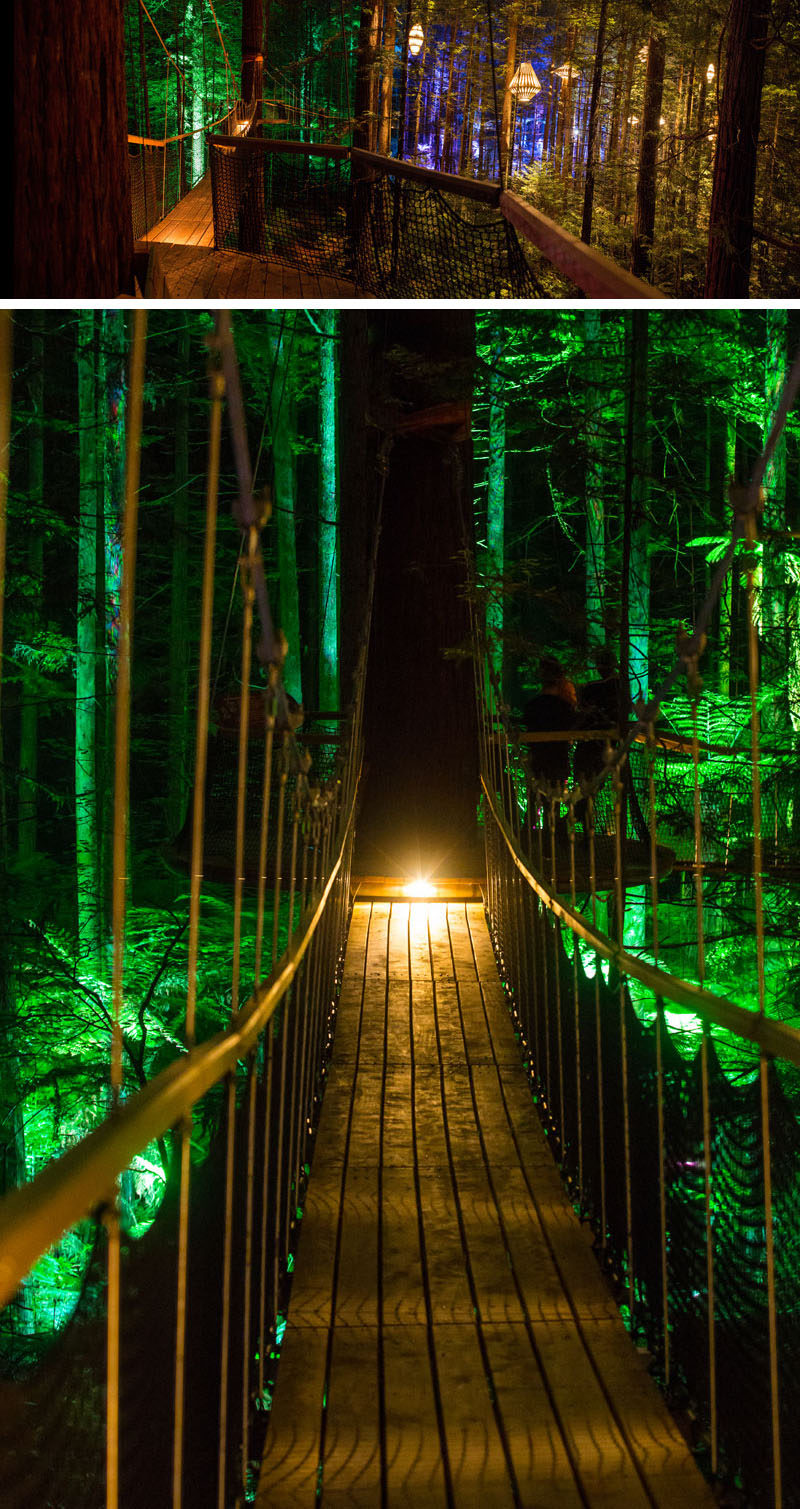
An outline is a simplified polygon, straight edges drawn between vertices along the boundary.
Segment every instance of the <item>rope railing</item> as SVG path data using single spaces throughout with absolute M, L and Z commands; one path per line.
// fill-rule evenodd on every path
M 210 409 L 191 844 L 184 1048 L 142 1088 L 131 1092 L 123 1078 L 122 1029 L 125 990 L 128 779 L 139 446 L 135 421 L 143 393 L 146 315 L 136 316 L 131 366 L 115 762 L 115 866 L 110 1109 L 104 1121 L 32 1180 L 0 1201 L 0 1304 L 15 1309 L 31 1266 L 52 1247 L 79 1240 L 91 1256 L 68 1329 L 36 1366 L 5 1387 L 4 1412 L 20 1418 L 12 1440 L 0 1425 L 0 1500 L 11 1509 L 35 1502 L 57 1502 L 62 1508 L 194 1502 L 201 1482 L 204 1501 L 224 1506 L 249 1494 L 259 1430 L 267 1418 L 319 1105 L 325 1082 L 351 899 L 350 873 L 362 752 L 361 736 L 368 623 L 377 557 L 377 525 L 350 714 L 337 732 L 332 768 L 316 782 L 302 738 L 293 728 L 280 672 L 286 644 L 273 626 L 260 558 L 264 503 L 255 499 L 230 321 L 223 312 L 209 341 Z M 223 407 L 227 399 L 239 485 L 234 513 L 243 538 L 238 570 L 243 596 L 235 820 L 229 1025 L 197 1043 L 198 970 L 203 950 L 204 867 L 217 509 Z M 132 1242 L 126 1211 L 132 1161 L 143 1156 L 163 1161 L 164 1198 L 147 1235 Z M 253 749 L 259 753 L 256 894 L 245 913 L 243 889 L 251 805 L 248 788 Z M 250 694 L 253 651 L 266 670 L 266 692 Z
M 211 163 L 216 248 L 243 251 L 349 279 L 364 291 L 381 297 L 532 298 L 580 290 L 594 296 L 631 299 L 659 297 L 656 290 L 616 266 L 610 259 L 587 247 L 498 186 L 426 168 L 356 148 L 330 144 L 251 139 L 231 150 L 212 139 Z
M 794 1256 L 794 1236 L 800 1217 L 800 1029 L 769 1014 L 766 997 L 754 544 L 763 455 L 746 490 L 735 490 L 731 546 L 672 669 L 651 701 L 638 707 L 636 722 L 581 783 L 553 782 L 537 771 L 537 739 L 517 736 L 473 608 L 490 928 L 513 1015 L 553 1152 L 616 1288 L 627 1324 L 674 1403 L 694 1423 L 695 1447 L 711 1476 L 739 1484 L 775 1507 L 800 1503 L 800 1455 L 795 1424 L 800 1403 L 800 1270 Z M 698 714 L 702 689 L 698 669 L 711 612 L 744 535 L 750 683 L 750 945 L 753 1006 L 743 1006 L 715 986 L 707 962 L 708 907 Z M 662 698 L 683 673 L 692 710 L 691 766 L 694 914 L 690 967 L 694 980 L 664 968 L 669 909 L 661 892 L 675 855 L 662 844 L 656 722 Z M 629 765 L 635 747 L 643 760 L 638 816 Z M 790 402 L 797 380 L 797 363 L 785 387 Z M 736 971 L 741 979 L 745 953 L 739 940 Z

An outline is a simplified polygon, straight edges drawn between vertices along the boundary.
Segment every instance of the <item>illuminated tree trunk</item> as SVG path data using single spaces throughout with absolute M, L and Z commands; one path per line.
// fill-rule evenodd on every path
M 656 173 L 662 104 L 666 47 L 666 37 L 660 12 L 654 9 L 652 30 L 649 41 L 639 165 L 637 180 L 631 263 L 631 270 L 636 277 L 649 278 L 651 274 L 651 260 L 656 208 Z
M 650 451 L 648 428 L 648 373 L 649 339 L 648 316 L 645 311 L 633 311 L 630 318 L 629 412 L 626 463 L 626 496 L 630 501 L 630 518 L 625 527 L 630 539 L 627 589 L 628 651 L 628 677 L 632 703 L 649 695 L 649 622 L 650 578 L 648 496 L 649 487 Z
M 189 382 L 190 340 L 189 316 L 183 313 L 179 341 L 179 367 L 176 397 L 175 432 L 175 483 L 173 502 L 168 687 L 168 743 L 166 817 L 169 834 L 178 834 L 184 822 L 186 799 L 189 787 L 188 762 L 189 726 L 188 704 L 189 644 L 188 626 L 189 600 Z
M 98 457 L 102 455 L 98 430 L 97 355 L 94 313 L 87 310 L 78 314 L 79 463 L 80 467 L 77 600 L 75 758 L 77 914 L 78 959 L 95 969 L 99 956 L 100 943 L 98 909 L 98 833 L 96 757 L 97 565 L 97 526 L 99 479 Z
M 719 669 L 718 688 L 721 696 L 727 699 L 731 693 L 731 650 L 733 607 L 733 571 L 726 576 L 719 599 Z M 723 517 L 726 530 L 730 522 L 730 509 L 728 495 L 728 483 L 736 476 L 736 452 L 737 430 L 735 413 L 725 416 L 725 462 L 723 482 Z
M 449 69 L 443 128 L 442 157 L 442 167 L 445 172 L 452 172 L 453 140 L 453 119 L 457 72 L 457 63 L 453 48 L 455 37 L 455 27 L 449 29 L 448 52 Z
M 508 38 L 506 56 L 501 119 L 499 177 L 501 184 L 506 185 L 510 166 L 512 116 L 514 100 L 510 87 L 516 70 L 516 60 L 519 25 L 520 6 L 517 2 L 511 9 L 508 19 Z
M 586 173 L 582 217 L 581 238 L 586 244 L 590 244 L 593 211 L 600 94 L 602 85 L 608 5 L 608 0 L 601 0 L 595 49 L 595 55 L 586 136 Z
M 587 644 L 589 649 L 605 645 L 604 599 L 605 595 L 605 541 L 603 483 L 603 407 L 606 399 L 601 360 L 602 321 L 599 311 L 593 309 L 583 317 L 586 358 L 586 386 L 585 409 L 586 439 L 586 608 Z
M 288 649 L 283 671 L 284 684 L 288 693 L 298 701 L 302 700 L 300 621 L 295 526 L 296 475 L 293 442 L 295 436 L 294 403 L 288 353 L 284 336 L 271 332 L 270 345 L 274 367 L 274 380 L 271 387 L 271 415 L 279 580 L 280 625 L 288 641 Z
M 338 512 L 337 357 L 338 316 L 336 310 L 325 310 L 318 314 L 324 337 L 320 343 L 320 513 L 318 543 L 319 623 L 319 673 L 318 700 L 320 710 L 336 711 L 339 706 L 339 589 Z
M 613 219 L 618 223 L 627 204 L 629 175 L 628 170 L 627 155 L 630 127 L 631 101 L 634 71 L 637 53 L 635 42 L 631 43 L 628 62 L 620 99 L 620 120 L 619 125 L 620 137 L 617 168 L 617 184 L 614 200 Z
M 18 297 L 106 297 L 133 291 L 133 242 L 127 144 L 127 110 L 124 64 L 124 11 L 116 0 L 86 0 L 80 5 L 64 4 L 62 0 L 14 0 L 14 198 L 13 202 L 14 294 Z
M 392 101 L 397 22 L 397 6 L 390 1 L 386 10 L 383 55 L 383 65 L 380 92 L 380 121 L 378 143 L 378 151 L 383 155 L 389 155 L 391 148 L 391 133 Z
M 490 327 L 489 416 L 487 499 L 487 568 L 488 590 L 486 613 L 487 638 L 492 665 L 502 685 L 504 612 L 503 590 L 505 526 L 505 478 L 506 442 L 505 376 L 503 368 L 505 328 L 502 318 L 492 317 Z
M 263 66 L 262 43 L 264 21 L 262 0 L 241 0 L 241 11 L 242 23 L 241 36 L 242 50 L 241 95 L 243 101 L 250 102 L 256 100 L 256 112 L 254 118 L 254 127 L 261 121 L 261 102 L 263 91 Z
M 711 199 L 705 297 L 746 297 L 749 288 L 761 99 L 771 11 L 769 0 L 733 0 L 728 15 L 727 45 Z
M 28 611 L 31 636 L 35 638 L 41 617 L 40 602 L 43 580 L 43 542 L 41 528 L 44 506 L 44 326 L 42 312 L 32 311 L 29 317 L 32 326 L 29 390 L 31 417 L 27 438 L 28 458 L 28 570 L 31 578 Z M 23 676 L 20 727 L 18 820 L 17 853 L 23 863 L 32 859 L 36 852 L 37 832 L 38 697 L 33 676 Z
M 362 0 L 359 29 L 356 67 L 353 144 L 357 147 L 367 150 L 374 150 L 376 142 L 376 74 L 380 11 L 380 0 Z
M 458 174 L 464 175 L 468 167 L 472 167 L 471 147 L 474 112 L 474 99 L 476 86 L 475 71 L 475 63 L 476 49 L 480 57 L 480 23 L 476 23 L 470 33 L 470 45 L 466 71 L 464 101 L 457 167 Z
M 786 662 L 786 577 L 780 543 L 766 541 L 762 560 L 761 618 L 763 667 L 765 679 L 777 683 Z M 765 443 L 778 407 L 786 375 L 787 341 L 787 309 L 776 306 L 766 310 L 763 437 Z M 786 443 L 784 430 L 777 444 L 765 476 L 765 502 L 763 520 L 766 530 L 784 531 L 786 527 Z M 763 715 L 765 733 L 774 737 L 788 731 L 785 699 L 772 696 L 765 705 Z M 794 669 L 795 696 L 797 692 L 797 668 Z M 789 702 L 792 701 L 790 668 Z
M 124 316 L 114 311 L 104 310 L 101 316 L 101 335 L 98 359 L 98 384 L 103 413 L 103 433 L 97 444 L 103 467 L 102 500 L 102 608 L 104 620 L 103 639 L 102 738 L 98 738 L 98 906 L 101 937 L 105 935 L 107 919 L 110 913 L 113 791 L 114 785 L 114 724 L 122 571 L 121 526 L 124 491 L 125 423 L 127 392 L 126 359 L 126 328 Z M 100 692 L 96 687 L 100 707 Z

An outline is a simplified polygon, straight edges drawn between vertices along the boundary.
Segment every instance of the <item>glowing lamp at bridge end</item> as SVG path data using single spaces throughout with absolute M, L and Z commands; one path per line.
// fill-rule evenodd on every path
M 436 894 L 436 888 L 431 883 L 424 879 L 420 878 L 416 878 L 403 886 L 403 893 L 409 900 L 424 900 L 433 899 Z

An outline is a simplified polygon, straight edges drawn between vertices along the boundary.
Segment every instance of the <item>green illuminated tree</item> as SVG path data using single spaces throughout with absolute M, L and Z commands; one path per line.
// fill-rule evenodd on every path
M 75 707 L 75 818 L 77 885 L 77 936 L 79 957 L 96 966 L 100 951 L 98 893 L 99 871 L 97 781 L 96 760 L 97 753 L 96 686 L 98 629 L 97 616 L 97 542 L 99 474 L 103 462 L 98 433 L 98 388 L 97 345 L 94 312 L 82 311 L 79 315 L 77 341 L 80 464 Z
M 274 506 L 276 518 L 279 579 L 279 621 L 289 644 L 284 671 L 285 688 L 299 703 L 302 699 L 300 612 L 297 567 L 297 549 L 295 529 L 296 489 L 295 442 L 296 435 L 292 347 L 287 343 L 287 332 L 273 321 L 269 323 L 269 339 L 273 368 L 270 396 L 271 435 L 274 472 Z
M 335 711 L 339 706 L 339 537 L 337 375 L 338 318 L 336 310 L 326 310 L 319 314 L 322 336 L 319 345 L 320 381 L 320 491 L 318 560 L 319 666 L 318 702 L 321 709 Z

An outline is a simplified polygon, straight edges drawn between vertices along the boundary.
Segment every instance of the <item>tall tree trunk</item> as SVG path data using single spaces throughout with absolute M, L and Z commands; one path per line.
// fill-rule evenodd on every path
M 506 186 L 510 165 L 512 113 L 514 98 L 510 87 L 515 73 L 519 26 L 520 8 L 519 0 L 510 9 L 508 20 L 508 37 L 505 66 L 501 119 L 499 175 L 500 184 Z
M 188 696 L 189 660 L 189 401 L 190 316 L 184 312 L 179 339 L 179 366 L 176 389 L 175 438 L 175 483 L 173 502 L 168 685 L 168 759 L 166 805 L 167 832 L 177 834 L 183 825 L 190 781 L 188 772 L 189 722 Z
M 765 680 L 773 682 L 780 678 L 786 663 L 786 575 L 780 545 L 767 542 L 762 556 L 761 617 L 763 666 Z M 769 307 L 766 312 L 763 431 L 763 440 L 767 440 L 780 400 L 786 375 L 787 357 L 787 311 L 785 307 Z M 777 444 L 764 479 L 765 503 L 763 519 L 766 530 L 782 531 L 786 529 L 786 493 L 787 469 L 785 429 Z M 770 697 L 761 713 L 766 737 L 779 737 L 788 731 L 787 707 L 784 698 Z
M 586 137 L 586 175 L 582 216 L 581 239 L 588 245 L 591 240 L 591 233 L 594 197 L 600 94 L 601 90 L 605 57 L 605 42 L 608 7 L 608 0 L 600 0 L 600 6 Z
M 247 102 L 256 101 L 256 109 L 253 122 L 254 127 L 258 126 L 261 120 L 261 103 L 263 91 L 263 63 L 262 44 L 264 21 L 262 0 L 241 0 L 241 40 L 242 48 L 241 93 L 242 100 Z
M 728 15 L 727 45 L 711 200 L 705 297 L 746 297 L 749 289 L 758 142 L 766 50 L 771 14 L 769 0 L 733 0 Z
M 476 86 L 475 73 L 475 58 L 477 49 L 480 58 L 480 25 L 478 21 L 470 32 L 470 44 L 466 70 L 464 102 L 458 154 L 457 171 L 460 175 L 464 175 L 468 166 L 471 168 L 472 125 L 474 116 L 474 98 Z
M 731 694 L 731 653 L 733 610 L 733 588 L 734 574 L 731 570 L 725 579 L 719 599 L 719 664 L 718 689 L 721 696 L 727 699 Z M 734 412 L 727 412 L 724 417 L 725 431 L 725 462 L 723 476 L 723 505 L 722 514 L 725 531 L 730 526 L 730 507 L 728 495 L 728 483 L 736 478 L 736 457 L 737 431 L 736 416 Z M 739 311 L 733 311 L 737 318 Z
M 648 385 L 649 329 L 647 312 L 634 310 L 631 316 L 630 420 L 631 432 L 631 538 L 629 584 L 629 680 L 632 701 L 647 699 L 649 692 L 649 630 L 650 578 L 648 496 L 649 492 L 650 448 L 648 420 Z
M 86 0 L 80 5 L 65 4 L 60 0 L 14 0 L 14 76 L 15 164 L 13 209 L 14 293 L 17 297 L 109 297 L 133 291 L 133 241 L 127 143 L 127 110 L 124 63 L 124 11 L 115 0 Z
M 271 388 L 271 418 L 279 579 L 279 602 L 280 624 L 289 644 L 283 670 L 285 690 L 298 701 L 302 700 L 301 649 L 295 522 L 296 471 L 293 443 L 295 438 L 294 407 L 291 378 L 288 370 L 290 358 L 284 336 L 271 330 L 270 343 L 275 375 Z
M 504 595 L 503 593 L 505 526 L 506 413 L 503 362 L 505 347 L 505 325 L 502 317 L 492 316 L 490 325 L 489 416 L 487 499 L 487 568 L 488 590 L 486 613 L 487 638 L 492 665 L 502 685 L 503 667 Z
M 96 756 L 97 563 L 97 532 L 101 450 L 98 421 L 97 350 L 94 312 L 84 310 L 78 314 L 79 463 L 80 467 L 77 601 L 75 751 L 77 916 L 78 957 L 82 964 L 95 970 L 99 959 L 100 941 L 98 906 L 98 830 Z
M 31 329 L 31 359 L 29 389 L 31 416 L 27 439 L 28 453 L 28 569 L 31 580 L 31 595 L 28 611 L 31 630 L 35 636 L 41 619 L 40 603 L 43 584 L 43 547 L 42 524 L 44 513 L 44 317 L 39 310 L 30 313 Z M 22 863 L 31 860 L 36 852 L 37 836 L 38 696 L 33 675 L 23 677 L 20 727 L 18 821 L 17 854 Z
M 650 277 L 656 206 L 656 169 L 660 129 L 666 50 L 666 37 L 660 7 L 653 10 L 653 27 L 649 41 L 639 165 L 637 179 L 631 262 L 632 271 L 635 276 L 646 278 Z
M 380 0 L 362 0 L 358 37 L 355 89 L 353 145 L 366 150 L 374 150 L 376 142 L 376 115 L 375 104 L 376 64 L 379 30 Z
M 321 710 L 336 711 L 339 707 L 339 525 L 338 488 L 337 359 L 338 318 L 336 309 L 321 311 L 319 317 L 323 335 L 320 347 L 320 512 L 318 539 L 319 634 L 318 704 Z
M 387 6 L 384 25 L 383 62 L 380 89 L 380 120 L 378 142 L 378 153 L 389 156 L 391 149 L 392 104 L 397 24 L 397 6 L 389 0 Z M 408 60 L 404 58 L 404 65 Z
M 98 542 L 99 549 L 104 625 L 102 655 L 103 673 L 102 704 L 98 688 L 98 705 L 102 707 L 102 736 L 98 740 L 98 810 L 99 882 L 98 901 L 101 937 L 106 935 L 111 903 L 112 812 L 113 808 L 115 699 L 121 595 L 121 526 L 124 492 L 125 435 L 127 391 L 125 318 L 120 312 L 105 310 L 101 317 L 101 337 L 98 369 L 100 401 L 103 406 L 103 432 L 100 444 L 103 467 L 102 506 L 102 535 Z
M 605 590 L 605 546 L 603 468 L 604 437 L 603 432 L 603 412 L 607 396 L 602 367 L 602 319 L 599 311 L 593 310 L 586 313 L 583 320 L 586 362 L 586 395 L 585 400 L 586 456 L 585 486 L 586 502 L 586 606 L 587 646 L 590 650 L 604 645 L 606 637 L 604 608 Z

